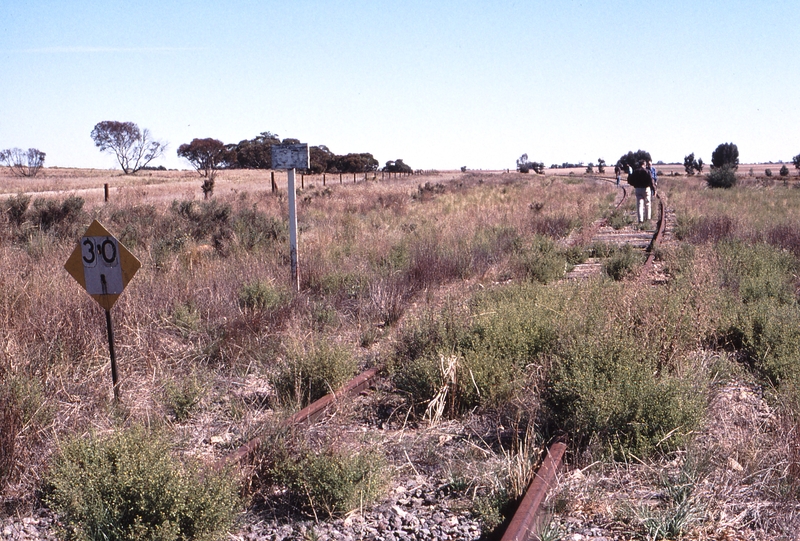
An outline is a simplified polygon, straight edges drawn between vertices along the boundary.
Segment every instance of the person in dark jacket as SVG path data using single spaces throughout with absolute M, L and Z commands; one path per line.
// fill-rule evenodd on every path
M 637 212 L 638 222 L 642 223 L 651 219 L 651 189 L 654 194 L 654 188 L 652 176 L 645 168 L 645 163 L 642 161 L 637 163 L 635 169 L 628 177 L 627 182 L 635 188 L 635 192 L 637 203 Z

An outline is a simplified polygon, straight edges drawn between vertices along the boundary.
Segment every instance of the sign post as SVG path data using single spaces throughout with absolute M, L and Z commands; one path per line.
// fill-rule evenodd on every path
M 297 220 L 296 209 L 295 169 L 309 169 L 309 152 L 307 144 L 282 144 L 271 146 L 273 169 L 286 169 L 288 174 L 289 216 L 290 250 L 292 284 L 295 291 L 299 291 L 300 285 L 298 263 Z
M 119 403 L 119 384 L 116 363 L 113 328 L 110 310 L 142 264 L 113 236 L 96 220 L 89 226 L 65 264 L 64 267 L 69 273 L 105 310 L 114 396 L 115 401 Z

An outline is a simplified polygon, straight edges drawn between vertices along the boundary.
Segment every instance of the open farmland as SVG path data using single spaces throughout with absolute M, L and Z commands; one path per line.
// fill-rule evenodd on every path
M 255 437 L 263 443 L 242 462 L 230 463 L 222 481 L 207 489 L 229 513 L 196 534 L 229 532 L 235 539 L 334 538 L 397 539 L 479 539 L 501 531 L 551 441 L 563 437 L 568 445 L 565 469 L 550 498 L 550 517 L 540 533 L 558 538 L 792 539 L 798 527 L 800 464 L 797 429 L 800 410 L 800 190 L 776 177 L 749 177 L 743 164 L 741 185 L 728 190 L 707 190 L 702 177 L 662 176 L 659 187 L 674 218 L 668 241 L 656 248 L 657 269 L 641 273 L 642 255 L 581 235 L 602 218 L 622 231 L 638 230 L 631 201 L 614 213 L 619 188 L 581 171 L 548 171 L 546 175 L 493 172 L 444 172 L 390 179 L 329 175 L 303 178 L 298 197 L 300 292 L 290 287 L 285 175 L 277 175 L 278 193 L 272 194 L 268 171 L 223 171 L 212 198 L 204 201 L 196 173 L 148 171 L 125 177 L 108 171 L 47 169 L 33 181 L 0 175 L 4 214 L 0 218 L 0 394 L 0 460 L 4 507 L 0 533 L 14 539 L 21 523 L 42 536 L 71 531 L 86 518 L 68 511 L 74 488 L 89 481 L 66 466 L 65 457 L 111 442 L 142 460 L 152 440 L 212 480 L 216 465 Z M 62 268 L 91 219 L 100 220 L 143 264 L 113 310 L 122 404 L 113 404 L 103 311 Z M 308 427 L 285 427 L 284 419 L 371 366 L 381 369 L 375 386 Z M 602 261 L 603 273 L 581 280 L 566 280 L 569 270 L 590 258 Z

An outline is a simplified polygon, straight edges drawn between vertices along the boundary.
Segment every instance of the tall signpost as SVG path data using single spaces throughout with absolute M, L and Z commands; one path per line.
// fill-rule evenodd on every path
M 113 236 L 96 220 L 89 226 L 65 264 L 64 267 L 69 273 L 105 310 L 110 356 L 114 397 L 116 402 L 119 402 L 119 387 L 114 346 L 114 336 L 110 310 L 141 265 L 139 261 Z
M 309 150 L 307 144 L 283 144 L 271 146 L 273 169 L 287 169 L 288 177 L 289 213 L 290 245 L 290 253 L 292 284 L 295 291 L 299 291 L 300 287 L 298 260 L 297 225 L 295 179 L 295 169 L 309 169 Z

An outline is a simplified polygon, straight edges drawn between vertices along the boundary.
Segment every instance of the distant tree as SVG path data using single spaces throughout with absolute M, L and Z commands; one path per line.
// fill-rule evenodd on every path
M 704 165 L 705 165 L 702 159 L 703 158 L 698 158 L 694 163 L 694 167 L 698 174 L 702 174 L 703 168 L 704 170 Z
M 798 170 L 798 175 L 800 175 L 800 153 L 792 158 L 792 162 L 797 170 Z
M 234 153 L 231 159 L 231 166 L 236 167 L 250 169 L 271 169 L 271 146 L 274 144 L 279 144 L 280 140 L 277 134 L 268 131 L 259 133 L 260 135 L 250 140 L 243 140 L 236 144 L 227 146 L 228 150 Z
M 689 154 L 691 155 L 685 156 L 684 161 L 684 167 L 687 175 L 693 175 L 696 173 L 701 174 L 704 168 L 704 164 L 702 158 L 696 159 L 695 160 L 694 153 Z
M 606 162 L 604 159 L 600 158 L 598 160 L 597 166 L 599 175 L 600 174 L 604 174 L 605 170 Z
M 195 138 L 191 143 L 181 145 L 177 151 L 177 155 L 184 158 L 191 163 L 191 164 L 205 180 L 202 186 L 204 197 L 208 198 L 213 192 L 216 175 L 219 169 L 228 165 L 235 155 L 220 141 L 212 138 L 199 139 Z
M 694 152 L 684 157 L 684 168 L 687 175 L 692 176 L 695 172 L 694 167 L 695 161 Z
M 594 165 L 591 161 L 587 166 L 585 171 L 588 175 L 589 174 L 593 173 L 593 169 Z
M 335 159 L 335 154 L 329 150 L 327 146 L 323 145 L 311 146 L 309 149 L 309 171 L 314 174 L 320 174 L 326 172 Z
M 636 164 L 640 161 L 652 161 L 650 153 L 640 149 L 635 152 L 631 151 L 621 156 L 617 163 L 624 170 L 628 167 L 635 168 Z
M 167 144 L 153 139 L 148 129 L 140 130 L 138 126 L 132 122 L 104 121 L 95 125 L 91 133 L 91 137 L 97 147 L 102 151 L 108 151 L 113 153 L 125 174 L 132 174 L 146 166 L 154 159 L 162 155 L 167 148 Z
M 331 165 L 331 172 L 354 173 L 376 171 L 378 167 L 379 163 L 370 153 L 352 153 L 345 155 L 336 155 Z
M 711 162 L 713 167 L 716 168 L 722 167 L 726 165 L 730 166 L 734 171 L 738 169 L 739 161 L 739 153 L 737 145 L 730 143 L 719 144 L 712 154 Z
M 781 168 L 779 172 L 780 176 L 783 177 L 788 177 L 789 173 L 789 171 L 788 167 L 784 164 Z
M 410 173 L 414 172 L 411 167 L 404 163 L 402 159 L 398 159 L 393 161 L 387 161 L 385 167 L 382 169 L 387 172 Z
M 517 159 L 517 170 L 522 173 L 527 173 L 531 170 L 538 174 L 543 174 L 545 167 L 544 162 L 531 162 L 528 157 L 527 152 L 521 156 L 521 157 Z
M 765 168 L 765 174 L 767 177 L 771 177 L 772 175 L 773 174 L 771 169 L 767 168 L 766 170 Z
M 26 152 L 18 148 L 13 148 L 0 151 L 0 163 L 10 168 L 13 175 L 25 177 L 35 177 L 44 165 L 45 157 L 45 153 L 33 148 L 29 148 Z

